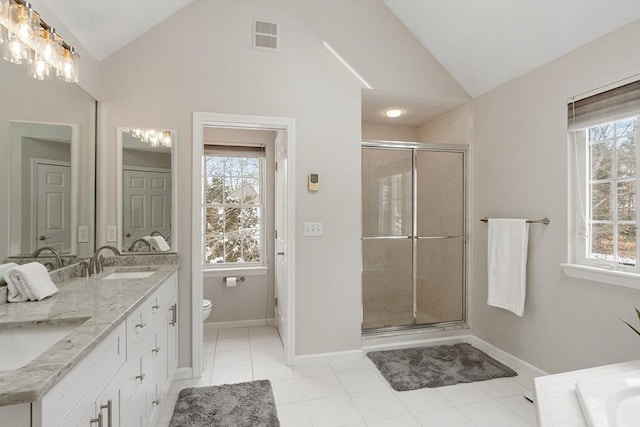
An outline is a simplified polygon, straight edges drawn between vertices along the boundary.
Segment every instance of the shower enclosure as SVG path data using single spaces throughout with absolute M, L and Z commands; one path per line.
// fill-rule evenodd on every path
M 362 146 L 362 187 L 363 319 L 362 328 L 364 333 L 406 329 L 430 325 L 465 321 L 466 228 L 465 224 L 467 147 L 455 145 L 381 143 L 365 142 Z

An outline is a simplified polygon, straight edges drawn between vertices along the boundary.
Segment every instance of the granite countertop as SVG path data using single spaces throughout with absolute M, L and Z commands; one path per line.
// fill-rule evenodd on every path
M 538 427 L 587 427 L 587 423 L 582 411 L 576 391 L 576 383 L 581 381 L 597 379 L 625 372 L 640 370 L 640 360 L 626 362 L 543 376 L 535 378 L 535 398 L 538 422 Z
M 49 324 L 51 325 L 77 323 L 79 326 L 63 339 L 22 368 L 6 371 L 0 371 L 0 406 L 32 402 L 38 401 L 121 322 L 168 278 L 178 270 L 178 255 L 168 255 L 164 257 L 146 257 L 141 264 L 152 265 L 158 268 L 151 276 L 141 279 L 101 280 L 114 271 L 133 270 L 137 268 L 132 265 L 138 263 L 131 259 L 140 257 L 122 257 L 118 266 L 105 267 L 105 271 L 91 277 L 72 277 L 56 283 L 60 291 L 56 294 L 39 302 L 8 303 L 0 305 L 0 329 Z

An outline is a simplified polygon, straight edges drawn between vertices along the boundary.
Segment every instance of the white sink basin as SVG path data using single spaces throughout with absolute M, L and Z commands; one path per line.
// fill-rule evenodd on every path
M 72 324 L 54 325 L 43 325 L 25 326 L 2 329 L 0 329 L 0 366 L 0 371 L 7 371 L 17 369 L 26 365 L 66 336 L 80 326 L 77 322 Z
M 640 426 L 640 372 L 635 371 L 605 377 L 600 379 L 577 382 L 576 387 L 578 396 L 587 424 L 592 427 L 635 427 Z
M 103 278 L 103 280 L 109 280 L 130 279 L 137 279 L 146 278 L 154 274 L 154 271 L 129 271 L 125 272 L 114 272 Z

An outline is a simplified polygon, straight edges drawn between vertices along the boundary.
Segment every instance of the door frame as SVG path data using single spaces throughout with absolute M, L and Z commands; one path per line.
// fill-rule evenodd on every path
M 369 140 L 363 140 L 360 148 L 393 149 L 399 149 L 412 150 L 412 180 L 412 198 L 415 198 L 416 183 L 415 164 L 415 158 L 416 150 L 448 152 L 462 153 L 463 157 L 463 222 L 464 228 L 463 232 L 465 244 L 463 254 L 463 279 L 462 320 L 442 322 L 433 324 L 415 324 L 416 306 L 416 285 L 415 281 L 416 271 L 416 252 L 414 246 L 412 266 L 413 294 L 412 308 L 413 324 L 409 325 L 384 327 L 363 331 L 363 335 L 373 335 L 440 326 L 468 324 L 470 315 L 469 290 L 470 249 L 471 245 L 469 241 L 470 213 L 469 174 L 470 165 L 469 146 L 462 144 L 448 144 Z M 415 231 L 416 223 L 416 206 L 413 202 L 413 227 Z M 362 301 L 362 317 L 364 320 L 364 301 Z M 364 298 L 364 286 L 361 293 Z
M 202 317 L 203 282 L 203 266 L 202 262 L 203 244 L 202 228 L 203 218 L 200 212 L 202 208 L 202 163 L 204 136 L 203 127 L 210 127 L 252 129 L 283 131 L 287 132 L 287 138 L 280 142 L 286 145 L 288 170 L 285 178 L 287 223 L 284 262 L 287 266 L 286 283 L 283 287 L 286 291 L 286 334 L 284 350 L 285 364 L 293 365 L 295 353 L 295 223 L 295 119 L 283 117 L 243 115 L 236 114 L 193 112 L 192 179 L 192 246 L 191 257 L 192 365 L 192 377 L 201 377 L 202 371 L 203 322 Z

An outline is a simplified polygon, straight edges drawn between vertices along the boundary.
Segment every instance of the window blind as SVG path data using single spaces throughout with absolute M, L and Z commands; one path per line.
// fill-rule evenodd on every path
M 569 131 L 576 131 L 591 126 L 628 117 L 633 115 L 640 114 L 640 80 L 639 80 L 572 102 L 568 103 L 568 123 Z
M 265 158 L 265 145 L 228 145 L 208 144 L 204 144 L 204 148 L 203 151 L 205 156 L 216 157 L 230 157 L 253 158 Z

